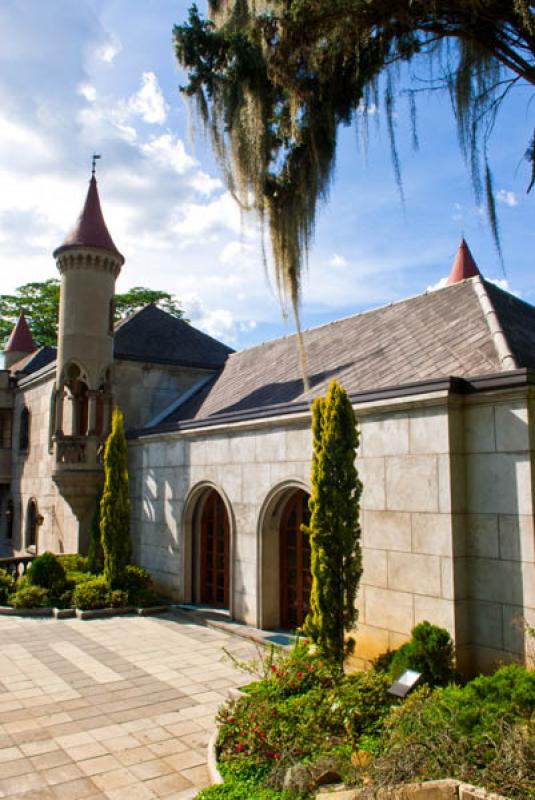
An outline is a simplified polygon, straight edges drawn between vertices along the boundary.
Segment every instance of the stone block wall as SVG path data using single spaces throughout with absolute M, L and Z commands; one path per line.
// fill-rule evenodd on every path
M 126 429 L 141 427 L 163 410 L 205 376 L 210 375 L 210 371 L 205 370 L 124 360 L 115 360 L 114 365 L 114 379 L 113 383 L 114 401 L 123 411 Z
M 426 407 L 409 407 L 404 411 L 393 412 L 386 409 L 379 413 L 372 412 L 361 415 L 361 446 L 358 461 L 359 472 L 364 485 L 362 505 L 364 571 L 359 600 L 357 664 L 389 649 L 394 649 L 407 639 L 413 626 L 424 619 L 445 627 L 455 636 L 455 609 L 453 592 L 454 570 L 451 471 L 452 436 L 448 403 L 442 397 L 437 404 Z
M 47 550 L 70 553 L 78 551 L 78 524 L 68 505 L 64 501 L 51 477 L 54 465 L 53 455 L 50 448 L 50 422 L 51 400 L 54 387 L 55 373 L 49 377 L 32 383 L 15 395 L 13 431 L 13 452 L 11 493 L 15 510 L 12 545 L 16 553 L 25 552 L 26 517 L 29 501 L 34 498 L 37 502 L 38 511 L 43 517 L 43 524 L 38 529 L 38 553 Z M 19 448 L 20 418 L 25 405 L 30 412 L 30 434 L 28 451 L 22 453 Z
M 535 625 L 535 541 L 533 496 L 534 486 L 534 403 L 527 396 L 502 394 L 482 399 L 478 396 L 467 400 L 464 415 L 464 429 L 466 484 L 466 506 L 464 552 L 464 568 L 471 644 L 475 670 L 488 670 L 501 661 L 529 656 L 530 642 L 525 633 L 525 621 Z
M 522 617 L 534 624 L 533 440 L 533 406 L 526 399 L 479 395 L 464 397 L 440 393 L 357 409 L 362 433 L 357 466 L 364 485 L 361 509 L 364 572 L 358 598 L 359 615 L 356 666 L 405 641 L 414 625 L 426 619 L 448 629 L 455 639 L 461 669 L 467 672 L 489 668 L 494 661 L 525 657 L 527 645 L 523 633 L 515 625 Z M 195 549 L 195 505 L 204 488 L 215 487 L 225 500 L 231 523 L 231 614 L 237 619 L 259 626 L 277 626 L 278 580 L 278 527 L 279 499 L 289 487 L 309 488 L 311 438 L 307 416 L 245 426 L 176 433 L 132 441 L 130 447 L 135 557 L 153 573 L 161 590 L 186 603 L 196 598 L 198 554 Z

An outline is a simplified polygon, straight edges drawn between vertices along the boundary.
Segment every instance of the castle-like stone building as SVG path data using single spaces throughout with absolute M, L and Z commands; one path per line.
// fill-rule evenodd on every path
M 5 369 L 0 374 L 0 542 L 4 553 L 85 551 L 96 486 L 102 475 L 101 455 L 113 404 L 122 408 L 129 434 L 133 545 L 136 560 L 151 571 L 159 589 L 178 601 L 226 608 L 233 618 L 264 628 L 296 628 L 306 614 L 310 588 L 309 545 L 299 526 L 306 519 L 311 458 L 310 403 L 335 377 L 349 392 L 362 429 L 358 466 L 363 483 L 362 514 L 364 573 L 359 593 L 358 658 L 364 661 L 403 642 L 416 622 L 426 619 L 448 628 L 455 640 L 460 668 L 467 672 L 488 668 L 497 661 L 527 658 L 526 622 L 535 623 L 535 308 L 484 280 L 463 240 L 446 287 L 304 332 L 312 389 L 304 394 L 292 335 L 238 353 L 151 305 L 113 327 L 114 284 L 124 261 L 105 225 L 93 174 L 83 211 L 73 231 L 54 254 L 62 280 L 58 348 L 35 348 L 22 315 L 5 349 Z

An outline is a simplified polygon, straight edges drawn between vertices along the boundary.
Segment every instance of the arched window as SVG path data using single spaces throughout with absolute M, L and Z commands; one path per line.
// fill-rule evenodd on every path
M 29 449 L 30 439 L 30 413 L 27 407 L 23 407 L 20 417 L 19 442 L 19 451 L 26 451 Z
M 14 520 L 14 502 L 10 499 L 7 503 L 5 514 L 6 520 L 6 539 L 12 540 L 13 536 Z
M 38 513 L 37 504 L 35 499 L 30 499 L 27 506 L 26 523 L 26 548 L 36 548 L 37 544 Z

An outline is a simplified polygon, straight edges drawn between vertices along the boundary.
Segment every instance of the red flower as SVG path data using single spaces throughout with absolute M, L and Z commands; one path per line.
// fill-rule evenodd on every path
M 271 672 L 277 672 L 277 668 L 275 664 L 271 665 Z
M 278 752 L 274 752 L 273 755 L 273 759 L 278 761 L 280 758 L 280 754 Z
M 241 753 L 245 748 L 245 745 L 242 743 L 238 743 L 237 745 L 236 743 L 235 749 L 237 753 Z
M 304 639 L 303 643 L 304 645 L 308 645 L 309 644 L 309 640 L 308 639 Z
M 279 670 L 277 673 L 278 677 L 283 677 L 285 673 L 284 674 L 284 670 Z
M 299 680 L 303 677 L 303 673 L 299 671 L 299 672 L 296 673 L 297 680 L 298 678 Z

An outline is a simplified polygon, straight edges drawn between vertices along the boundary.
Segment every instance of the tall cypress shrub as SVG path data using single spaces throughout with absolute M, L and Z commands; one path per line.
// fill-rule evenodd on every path
M 360 539 L 359 506 L 362 487 L 355 465 L 359 436 L 356 420 L 348 395 L 342 387 L 333 380 L 325 398 L 317 398 L 312 405 L 313 460 L 312 465 L 312 491 L 309 503 L 311 514 L 309 527 L 303 529 L 310 535 L 312 584 L 310 605 L 311 611 L 304 623 L 304 630 L 324 657 L 342 667 L 344 659 L 354 649 L 354 640 L 344 635 L 356 625 L 357 615 L 355 601 L 362 570 Z
M 87 567 L 88 571 L 95 574 L 99 574 L 103 571 L 104 559 L 100 526 L 100 507 L 103 491 L 103 487 L 100 483 L 97 487 L 94 511 L 89 532 L 89 539 L 87 563 Z
M 104 576 L 112 587 L 120 586 L 124 580 L 125 568 L 130 561 L 131 551 L 130 528 L 130 505 L 127 464 L 127 445 L 124 430 L 123 414 L 118 408 L 113 413 L 111 434 L 107 438 L 104 454 L 104 487 L 100 507 L 100 519 L 101 537 L 104 556 Z

